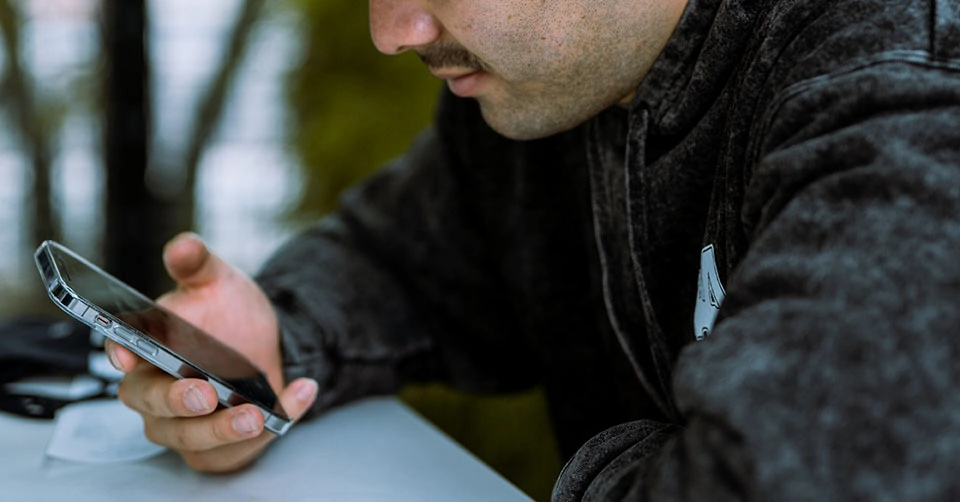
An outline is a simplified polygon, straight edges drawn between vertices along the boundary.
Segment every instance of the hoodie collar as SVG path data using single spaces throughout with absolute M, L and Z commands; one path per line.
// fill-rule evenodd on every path
M 644 109 L 649 111 L 649 134 L 674 135 L 690 129 L 720 94 L 741 58 L 737 54 L 742 53 L 753 32 L 753 27 L 769 0 L 689 0 L 675 31 L 637 90 L 636 95 L 628 107 L 632 115 Z

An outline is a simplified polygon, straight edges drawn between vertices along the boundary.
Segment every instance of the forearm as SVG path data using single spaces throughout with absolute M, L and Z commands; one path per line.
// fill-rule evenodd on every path
M 509 203 L 494 204 L 490 197 L 510 198 L 513 163 L 489 152 L 509 152 L 497 144 L 507 141 L 488 130 L 469 131 L 478 152 L 457 143 L 465 133 L 449 124 L 482 124 L 474 103 L 445 103 L 439 115 L 440 126 L 461 135 L 437 134 L 439 128 L 425 132 L 406 155 L 346 194 L 339 211 L 283 247 L 270 261 L 258 278 L 276 307 L 282 329 L 287 377 L 309 375 L 321 381 L 320 408 L 369 393 L 391 392 L 410 379 L 442 380 L 464 389 L 491 391 L 530 385 L 532 370 L 526 362 L 515 312 L 507 297 L 491 228 L 501 228 L 496 219 L 512 215 Z M 477 140 L 486 133 L 486 143 Z
M 431 347 L 431 340 L 416 321 L 406 294 L 388 273 L 352 245 L 340 221 L 330 218 L 282 248 L 264 269 L 258 279 L 274 305 L 280 325 L 285 377 L 287 381 L 303 376 L 314 378 L 322 385 L 314 409 L 319 410 L 365 395 L 388 393 L 397 389 L 403 381 L 398 368 L 407 362 L 426 357 Z

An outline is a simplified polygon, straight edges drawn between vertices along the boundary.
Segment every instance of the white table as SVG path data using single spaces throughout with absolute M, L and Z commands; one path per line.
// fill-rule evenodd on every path
M 45 457 L 44 451 L 53 429 L 53 422 L 18 417 L 0 412 L 0 500 L 9 501 L 151 501 L 155 500 L 204 501 L 289 501 L 312 500 L 335 501 L 530 501 L 522 492 L 395 398 L 372 398 L 341 408 L 321 417 L 295 426 L 286 436 L 275 442 L 255 465 L 236 474 L 206 475 L 193 471 L 171 452 L 140 462 L 113 464 L 83 464 Z

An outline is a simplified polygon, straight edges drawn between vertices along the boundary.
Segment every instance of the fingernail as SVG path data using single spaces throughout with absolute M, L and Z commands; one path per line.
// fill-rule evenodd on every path
M 191 385 L 184 394 L 183 402 L 187 408 L 193 412 L 198 413 L 208 411 L 209 405 L 203 393 L 195 386 Z
M 299 388 L 296 395 L 298 400 L 302 403 L 307 403 L 313 400 L 318 390 L 318 386 L 317 382 L 311 379 L 309 379 L 300 383 Z
M 123 371 L 116 357 L 115 353 L 115 349 L 112 345 L 106 351 L 108 359 L 113 367 L 119 371 Z
M 258 425 L 249 411 L 243 410 L 233 417 L 232 424 L 234 430 L 240 434 L 245 435 L 252 433 L 258 430 Z
M 181 242 L 189 240 L 200 240 L 199 235 L 191 232 L 183 232 L 170 239 L 164 246 L 164 250 L 166 250 Z

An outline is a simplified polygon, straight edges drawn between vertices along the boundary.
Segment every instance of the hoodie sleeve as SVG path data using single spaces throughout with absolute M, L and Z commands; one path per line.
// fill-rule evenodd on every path
M 273 303 L 280 321 L 286 379 L 309 376 L 321 383 L 316 411 L 362 396 L 396 391 L 408 379 L 444 380 L 467 390 L 505 391 L 533 384 L 527 359 L 529 352 L 515 333 L 515 313 L 500 291 L 500 278 L 484 232 L 488 192 L 502 190 L 495 173 L 509 168 L 512 144 L 487 128 L 468 100 L 453 100 L 446 93 L 440 104 L 437 126 L 425 131 L 406 154 L 345 195 L 337 212 L 283 246 L 269 261 L 256 279 Z M 466 166 L 466 160 L 486 167 Z
M 888 56 L 787 89 L 760 125 L 754 164 L 741 217 L 753 242 L 731 277 L 716 326 L 708 339 L 688 345 L 680 355 L 672 383 L 683 426 L 677 429 L 642 423 L 614 431 L 584 447 L 558 482 L 554 500 L 943 500 L 960 493 L 960 395 L 960 307 L 960 64 L 917 53 Z

